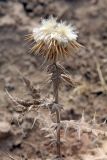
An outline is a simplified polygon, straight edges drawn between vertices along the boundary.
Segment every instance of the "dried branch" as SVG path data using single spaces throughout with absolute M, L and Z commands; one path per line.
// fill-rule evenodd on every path
M 107 91 L 107 85 L 104 79 L 101 69 L 100 65 L 97 59 L 96 61 L 97 70 L 99 77 L 100 81 L 104 91 Z

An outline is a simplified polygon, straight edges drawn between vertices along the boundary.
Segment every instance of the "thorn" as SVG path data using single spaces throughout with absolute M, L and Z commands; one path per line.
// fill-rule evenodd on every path
M 92 120 L 93 124 L 97 124 L 96 121 L 96 112 L 95 112 Z
M 33 123 L 31 127 L 32 130 L 37 120 L 37 117 L 35 117 Z
M 85 121 L 84 110 L 81 117 L 81 119 L 80 123 L 85 123 Z

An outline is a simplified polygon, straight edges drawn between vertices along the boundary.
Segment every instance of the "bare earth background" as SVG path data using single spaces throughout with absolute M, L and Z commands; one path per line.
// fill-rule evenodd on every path
M 31 113 L 24 117 L 24 121 L 19 126 L 17 121 L 19 114 L 14 111 L 15 105 L 10 102 L 5 93 L 5 87 L 11 95 L 16 96 L 20 98 L 24 98 L 28 97 L 24 84 L 19 72 L 20 72 L 36 85 L 41 88 L 43 95 L 47 95 L 51 91 L 44 82 L 46 80 L 47 76 L 46 72 L 40 67 L 43 62 L 43 60 L 36 56 L 28 53 L 29 48 L 24 39 L 25 34 L 31 33 L 32 28 L 40 21 L 41 17 L 47 17 L 51 15 L 57 16 L 60 19 L 65 20 L 74 24 L 79 32 L 79 37 L 78 41 L 86 47 L 62 63 L 72 77 L 81 81 L 85 81 L 86 85 L 82 88 L 80 93 L 75 93 L 75 97 L 72 97 L 72 89 L 68 84 L 63 85 L 60 94 L 60 102 L 64 105 L 65 111 L 62 116 L 63 119 L 79 119 L 83 111 L 85 112 L 85 118 L 90 120 L 96 111 L 98 121 L 103 122 L 107 117 L 107 94 L 103 92 L 96 65 L 96 58 L 100 66 L 105 82 L 107 82 L 107 0 L 0 0 L 0 160 L 11 160 L 10 155 L 16 160 L 50 160 L 55 151 L 53 147 L 49 147 L 47 139 L 36 123 L 34 127 L 31 131 L 31 127 L 35 115 Z M 98 139 L 84 133 L 79 142 L 77 134 L 70 134 L 69 144 L 65 144 L 62 149 L 62 152 L 64 159 L 69 160 L 73 159 L 78 160 L 88 160 L 92 159 L 99 154 L 98 148 L 105 153 L 107 152 L 107 139 L 105 138 Z M 92 158 L 86 159 L 89 154 Z

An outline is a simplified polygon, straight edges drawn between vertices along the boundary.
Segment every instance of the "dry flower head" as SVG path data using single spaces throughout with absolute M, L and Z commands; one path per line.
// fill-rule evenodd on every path
M 66 22 L 57 22 L 57 19 L 52 17 L 48 18 L 50 19 L 43 19 L 38 27 L 34 28 L 32 34 L 28 35 L 27 39 L 34 41 L 34 44 L 31 50 L 31 51 L 41 55 L 43 55 L 46 60 L 50 60 L 53 62 L 55 62 L 57 60 L 58 60 L 63 57 L 63 58 L 69 55 L 81 46 L 77 41 L 77 32 L 76 32 L 74 27 L 71 24 L 67 25 Z

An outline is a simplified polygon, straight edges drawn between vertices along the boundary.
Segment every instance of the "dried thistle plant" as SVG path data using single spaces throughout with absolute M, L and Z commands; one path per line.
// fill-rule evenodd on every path
M 65 75 L 64 69 L 59 65 L 58 66 L 57 61 L 61 58 L 67 57 L 69 55 L 76 50 L 82 46 L 77 42 L 77 34 L 74 27 L 71 24 L 67 25 L 66 22 L 57 22 L 57 19 L 52 17 L 48 18 L 50 19 L 43 19 L 41 23 L 41 25 L 36 28 L 33 29 L 33 33 L 27 37 L 29 40 L 34 41 L 34 45 L 31 50 L 31 51 L 36 53 L 42 55 L 47 62 L 48 60 L 50 64 L 51 63 L 47 68 L 48 73 L 52 74 L 51 75 L 50 79 L 51 79 L 53 86 L 53 96 L 54 100 L 53 104 L 54 108 L 54 112 L 56 112 L 57 130 L 57 153 L 57 157 L 60 158 L 61 158 L 60 144 L 60 111 L 58 94 L 59 90 L 59 86 L 62 80 L 62 79 L 73 85 L 72 79 L 68 77 L 70 76 Z
M 61 118 L 61 110 L 63 109 L 60 103 L 59 102 L 59 87 L 62 81 L 69 83 L 72 87 L 76 87 L 78 83 L 73 80 L 66 72 L 65 69 L 57 62 L 62 58 L 63 58 L 67 57 L 77 50 L 77 49 L 81 47 L 81 46 L 77 41 L 77 33 L 72 25 L 67 25 L 66 22 L 57 22 L 56 18 L 51 17 L 48 19 L 43 19 L 39 27 L 33 29 L 33 31 L 30 35 L 26 36 L 26 39 L 30 41 L 34 41 L 34 45 L 31 50 L 31 51 L 35 53 L 43 56 L 45 60 L 49 62 L 49 64 L 47 68 L 47 72 L 49 73 L 49 80 L 50 80 L 53 87 L 53 98 L 51 101 L 48 99 L 43 99 L 37 89 L 33 87 L 33 86 L 29 80 L 24 77 L 24 81 L 32 97 L 32 101 L 26 101 L 15 98 L 14 98 L 7 92 L 8 95 L 14 103 L 19 104 L 24 107 L 25 112 L 33 110 L 37 113 L 33 124 L 33 127 L 35 122 L 38 118 L 41 122 L 42 126 L 42 130 L 44 130 L 48 133 L 47 136 L 51 138 L 52 142 L 56 144 L 56 152 L 57 156 L 56 159 L 60 160 L 62 159 L 61 152 L 61 132 L 62 128 L 65 136 L 66 135 L 69 128 L 73 128 L 77 130 L 80 139 L 80 133 L 85 131 L 86 132 L 91 132 L 94 134 L 100 134 L 107 135 L 107 133 L 99 128 L 95 129 L 95 123 L 93 128 L 92 126 L 92 122 L 91 124 L 85 121 L 84 116 L 84 114 L 82 117 L 80 121 L 76 121 L 72 120 L 68 121 L 62 121 Z M 49 114 L 47 118 L 42 111 L 45 109 L 49 111 Z M 54 121 L 53 119 L 54 116 Z

